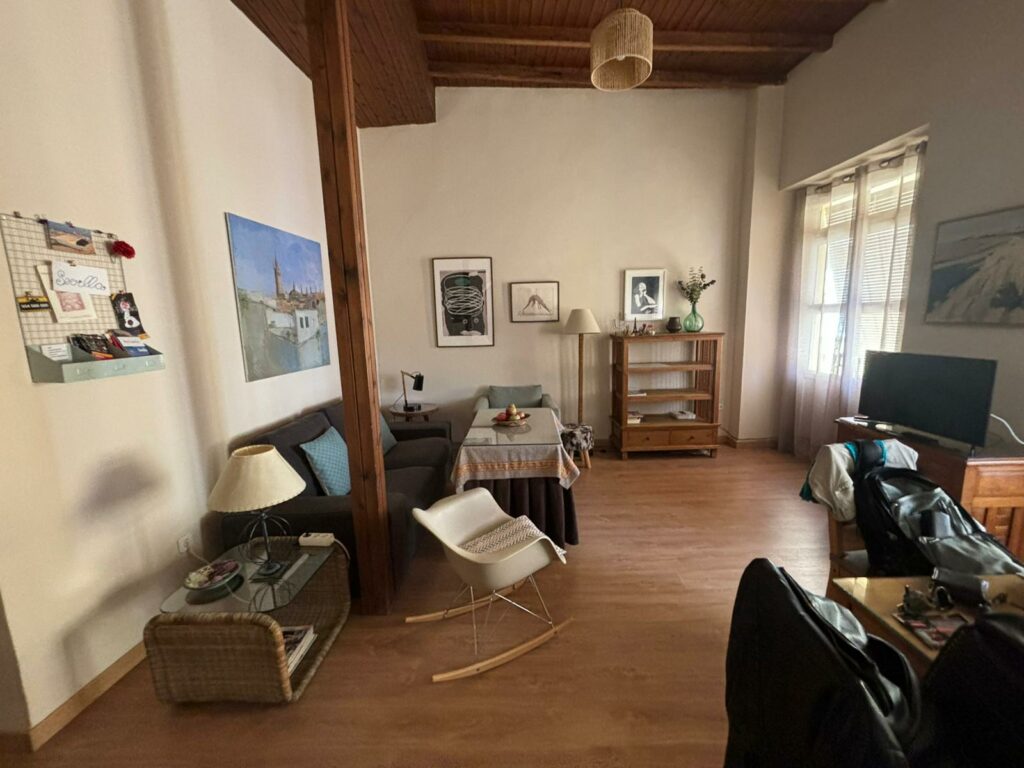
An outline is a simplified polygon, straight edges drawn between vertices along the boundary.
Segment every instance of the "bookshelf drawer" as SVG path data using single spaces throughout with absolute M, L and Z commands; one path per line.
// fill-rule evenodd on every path
M 688 429 L 677 429 L 671 431 L 671 445 L 675 446 L 698 445 L 712 445 L 717 444 L 716 430 L 711 427 L 696 427 Z
M 637 448 L 667 446 L 671 444 L 671 433 L 666 430 L 646 430 L 626 429 L 624 432 L 624 443 L 627 448 Z

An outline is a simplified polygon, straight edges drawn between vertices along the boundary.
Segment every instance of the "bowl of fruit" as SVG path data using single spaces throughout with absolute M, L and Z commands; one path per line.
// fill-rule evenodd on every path
M 497 414 L 492 420 L 496 426 L 508 427 L 512 427 L 524 425 L 531 414 L 518 410 L 515 404 L 510 404 L 505 411 Z

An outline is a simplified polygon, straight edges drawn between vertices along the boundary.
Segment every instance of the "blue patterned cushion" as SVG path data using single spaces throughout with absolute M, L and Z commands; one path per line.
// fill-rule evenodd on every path
M 380 426 L 382 449 L 385 454 L 387 453 L 398 444 L 398 440 L 394 436 L 382 413 L 380 418 L 381 422 Z
M 300 446 L 309 458 L 314 474 L 327 495 L 334 496 L 349 495 L 352 486 L 349 465 L 347 444 L 334 427 L 330 427 L 327 431 L 315 439 Z

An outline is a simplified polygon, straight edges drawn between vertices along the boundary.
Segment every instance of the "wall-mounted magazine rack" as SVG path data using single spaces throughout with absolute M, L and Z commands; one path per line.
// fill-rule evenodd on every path
M 41 346 L 29 345 L 26 349 L 33 381 L 39 383 L 68 383 L 114 377 L 165 369 L 164 355 L 149 346 L 150 355 L 132 356 L 115 351 L 115 358 L 108 360 L 97 360 L 87 353 L 70 344 L 64 344 L 65 354 L 69 354 L 70 359 L 56 360 L 43 353 Z
M 39 383 L 65 383 L 108 378 L 165 369 L 164 355 L 149 346 L 150 355 L 132 356 L 115 349 L 113 359 L 99 360 L 66 341 L 71 334 L 104 334 L 119 327 L 109 297 L 88 295 L 96 316 L 87 320 L 59 323 L 49 311 L 18 312 L 26 352 L 33 381 Z M 115 235 L 95 230 L 91 231 L 95 254 L 71 254 L 49 248 L 45 220 L 16 214 L 0 214 L 0 233 L 10 272 L 15 298 L 40 292 L 41 284 L 37 266 L 50 264 L 54 259 L 65 259 L 85 266 L 98 267 L 108 271 L 110 293 L 127 291 L 122 258 L 109 255 L 109 244 L 117 239 Z

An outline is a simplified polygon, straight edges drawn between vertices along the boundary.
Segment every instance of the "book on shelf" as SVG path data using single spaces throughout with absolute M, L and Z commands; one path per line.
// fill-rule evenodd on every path
M 111 345 L 131 356 L 145 356 L 150 354 L 150 350 L 146 343 L 141 339 L 135 336 L 124 333 L 115 333 L 113 332 L 109 334 L 109 340 Z
M 697 416 L 695 412 L 687 409 L 682 409 L 671 412 L 672 417 L 678 420 L 696 420 Z
M 637 411 L 629 411 L 627 414 L 627 424 L 632 425 L 638 424 L 642 423 L 642 419 L 643 417 L 641 413 Z
M 69 342 L 76 347 L 96 359 L 104 360 L 114 358 L 107 339 L 103 335 L 97 334 L 73 334 L 68 337 Z
M 646 396 L 647 392 L 643 390 L 629 390 L 628 395 L 630 397 L 635 397 Z
M 281 627 L 289 675 L 293 674 L 298 665 L 313 644 L 317 636 L 312 625 Z

